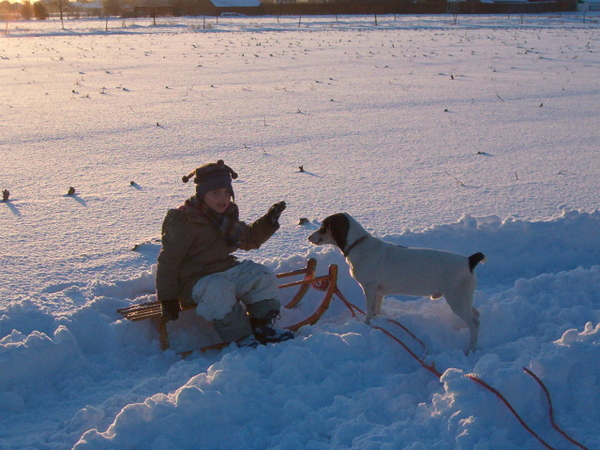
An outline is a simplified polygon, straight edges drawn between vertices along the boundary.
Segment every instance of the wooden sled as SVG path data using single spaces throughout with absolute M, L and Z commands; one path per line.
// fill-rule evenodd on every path
M 293 298 L 283 307 L 287 309 L 292 309 L 300 302 L 311 287 L 325 293 L 320 303 L 316 309 L 310 316 L 299 322 L 284 328 L 295 331 L 305 325 L 311 325 L 317 322 L 330 305 L 333 295 L 337 290 L 337 281 L 338 267 L 334 264 L 329 266 L 328 274 L 323 276 L 315 277 L 317 261 L 313 258 L 308 260 L 305 268 L 276 275 L 278 279 L 292 277 L 304 276 L 302 279 L 285 283 L 279 285 L 280 289 L 299 287 Z M 163 351 L 169 349 L 169 341 L 167 325 L 168 320 L 161 316 L 161 306 L 159 301 L 154 301 L 133 305 L 116 311 L 126 319 L 131 321 L 152 320 L 159 333 L 160 344 Z M 199 349 L 201 352 L 213 349 L 221 349 L 230 343 L 220 343 Z M 181 305 L 183 311 L 194 309 L 196 305 Z M 193 352 L 193 351 L 179 353 L 184 356 Z

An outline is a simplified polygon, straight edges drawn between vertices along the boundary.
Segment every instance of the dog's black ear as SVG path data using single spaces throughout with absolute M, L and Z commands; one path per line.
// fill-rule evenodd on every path
M 347 245 L 347 238 L 349 230 L 350 225 L 348 220 L 346 216 L 342 213 L 337 213 L 325 219 L 323 223 L 323 226 L 327 225 L 333 239 L 334 239 L 338 247 L 343 251 L 344 251 Z M 327 224 L 325 222 L 327 220 Z

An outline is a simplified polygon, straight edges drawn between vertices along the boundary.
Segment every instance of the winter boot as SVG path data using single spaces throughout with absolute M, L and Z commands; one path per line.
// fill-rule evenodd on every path
M 237 346 L 241 348 L 255 348 L 259 345 L 259 341 L 255 338 L 255 336 L 251 334 L 251 335 L 245 337 L 241 339 L 236 342 Z
M 294 335 L 291 331 L 274 327 L 274 323 L 279 317 L 279 312 L 274 310 L 268 313 L 264 318 L 258 319 L 251 319 L 251 324 L 255 338 L 257 339 L 260 344 L 274 343 L 286 341 L 294 338 Z

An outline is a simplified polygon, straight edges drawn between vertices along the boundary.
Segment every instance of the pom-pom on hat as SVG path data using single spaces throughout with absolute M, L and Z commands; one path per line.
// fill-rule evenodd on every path
M 238 174 L 225 164 L 223 160 L 218 160 L 217 163 L 210 163 L 200 166 L 188 175 L 183 177 L 182 180 L 186 184 L 192 177 L 196 187 L 196 198 L 202 201 L 207 192 L 223 188 L 229 189 L 233 197 L 232 180 L 237 179 Z

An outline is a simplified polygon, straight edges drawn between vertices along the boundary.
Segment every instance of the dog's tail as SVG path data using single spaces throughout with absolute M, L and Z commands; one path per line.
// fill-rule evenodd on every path
M 474 269 L 480 262 L 485 262 L 486 258 L 486 257 L 483 253 L 479 252 L 477 252 L 468 257 L 469 265 L 469 269 L 472 274 Z

